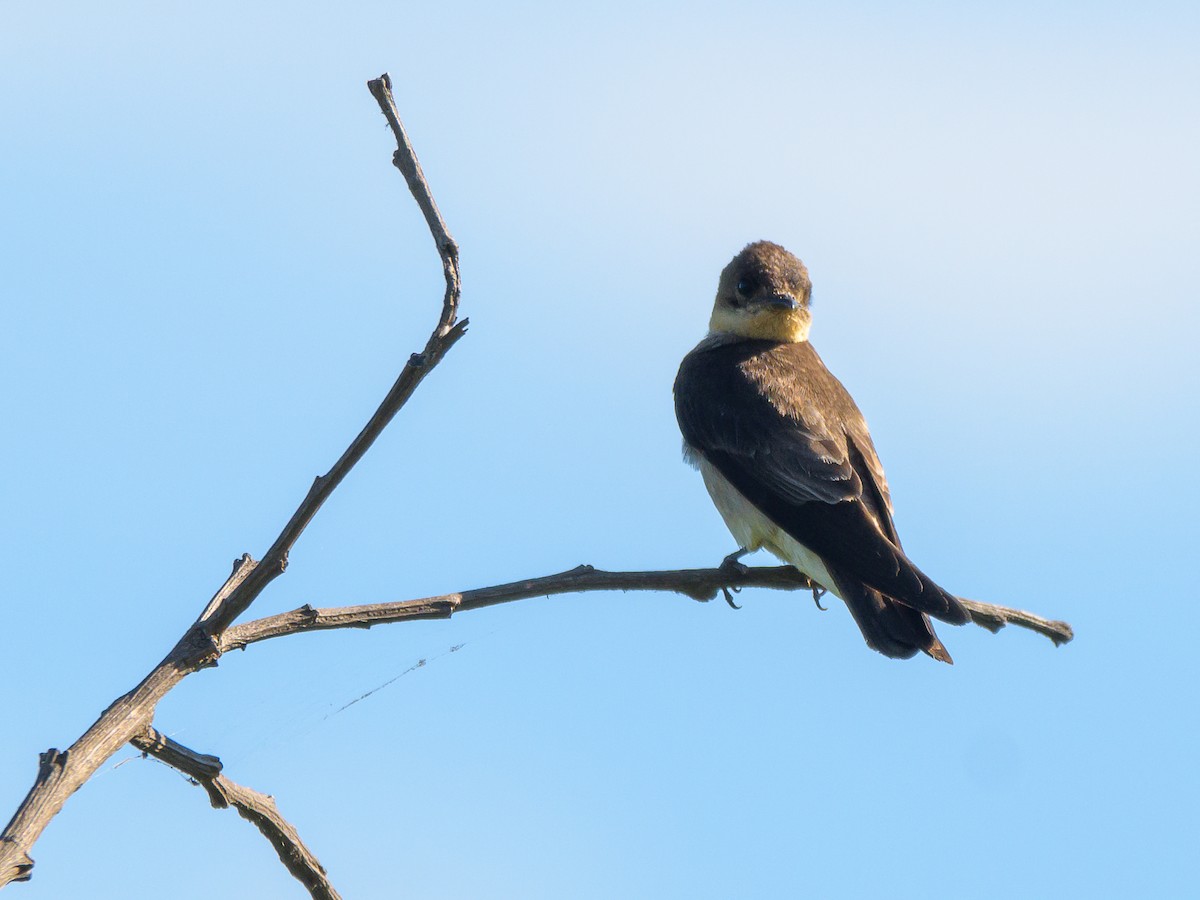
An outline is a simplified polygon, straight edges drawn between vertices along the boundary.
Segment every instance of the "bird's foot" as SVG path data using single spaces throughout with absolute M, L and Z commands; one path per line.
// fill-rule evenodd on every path
M 818 609 L 822 611 L 827 611 L 828 608 L 821 605 L 820 598 L 826 594 L 827 590 L 814 584 L 812 588 L 812 594 L 814 602 Z
M 749 572 L 749 567 L 740 562 L 741 557 L 747 555 L 750 551 L 745 548 L 738 548 L 740 549 L 726 556 L 721 563 L 719 568 L 723 570 L 730 571 L 740 576 L 746 576 Z
M 732 593 L 736 593 L 740 592 L 740 588 L 736 587 L 732 587 L 722 586 L 721 590 L 725 600 L 732 609 L 739 610 L 743 607 L 734 603 L 732 597 Z M 735 561 L 736 566 L 741 564 Z
M 747 548 L 742 547 L 724 558 L 719 568 L 725 572 L 740 577 L 744 577 L 749 574 L 749 568 L 740 562 L 740 558 L 750 552 Z M 735 610 L 743 608 L 732 601 L 732 593 L 740 593 L 740 588 L 736 586 L 722 586 L 721 590 L 728 605 Z

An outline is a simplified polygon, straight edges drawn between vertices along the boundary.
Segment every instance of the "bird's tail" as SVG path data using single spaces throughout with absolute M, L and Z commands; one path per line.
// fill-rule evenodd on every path
M 927 615 L 888 597 L 852 578 L 839 578 L 832 572 L 837 581 L 838 593 L 845 602 L 869 646 L 888 657 L 906 659 L 921 651 L 941 662 L 953 664 L 952 658 L 936 634 Z

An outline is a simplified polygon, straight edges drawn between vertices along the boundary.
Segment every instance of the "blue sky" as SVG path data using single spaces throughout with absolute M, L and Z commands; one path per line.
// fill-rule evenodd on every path
M 940 628 L 957 666 L 890 661 L 867 650 L 841 604 L 819 613 L 805 595 L 745 592 L 741 612 L 669 596 L 600 594 L 532 600 L 439 622 L 301 637 L 257 646 L 189 679 L 161 704 L 156 725 L 195 749 L 220 755 L 230 778 L 273 794 L 347 897 L 845 897 L 1180 896 L 1191 890 L 1197 801 L 1194 535 L 1200 180 L 1198 13 L 1186 4 L 905 4 L 606 4 L 601 6 L 437 4 L 19 3 L 0 7 L 0 232 L 4 282 L 2 548 L 5 572 L 0 668 L 13 696 L 0 741 L 0 805 L 8 816 L 33 781 L 38 751 L 67 745 L 168 650 L 243 551 L 261 555 L 316 476 L 338 456 L 436 320 L 441 270 L 419 214 L 390 165 L 391 141 L 364 81 L 389 69 L 403 116 L 463 258 L 463 311 L 474 325 L 315 521 L 254 613 L 425 596 L 594 564 L 611 570 L 713 565 L 733 547 L 696 474 L 681 463 L 669 389 L 680 358 L 702 336 L 719 270 L 746 241 L 772 238 L 805 258 L 815 283 L 814 344 L 864 408 L 892 485 L 899 529 L 913 558 L 950 590 L 1071 620 L 1079 637 L 1062 650 L 1029 633 Z M 121 898 L 152 883 L 179 898 L 209 897 L 216 880 L 238 897 L 303 897 L 256 832 L 167 769 L 127 751 L 74 796 L 35 847 L 36 877 L 13 896 Z

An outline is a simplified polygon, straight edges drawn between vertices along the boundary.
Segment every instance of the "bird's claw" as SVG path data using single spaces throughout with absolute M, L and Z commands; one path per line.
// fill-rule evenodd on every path
M 822 611 L 827 611 L 828 608 L 821 605 L 820 598 L 827 593 L 826 589 L 814 585 L 812 588 L 812 594 L 814 602 L 818 609 Z
M 727 586 L 722 586 L 721 589 L 725 600 L 730 607 L 735 610 L 740 610 L 742 607 L 733 602 L 731 590 L 734 593 L 740 592 L 740 588 L 735 587 L 731 588 Z M 740 563 L 736 563 L 735 564 L 740 565 Z

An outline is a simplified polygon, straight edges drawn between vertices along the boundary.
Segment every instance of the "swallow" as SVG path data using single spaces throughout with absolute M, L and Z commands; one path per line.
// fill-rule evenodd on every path
M 684 358 L 674 384 L 675 411 L 683 437 L 685 460 L 698 469 L 713 502 L 740 547 L 729 559 L 760 549 L 769 551 L 845 602 L 868 646 L 892 658 L 910 658 L 920 651 L 951 665 L 953 660 L 933 629 L 930 616 L 951 624 L 967 623 L 969 616 L 959 599 L 938 585 L 906 556 L 897 533 L 887 481 L 864 418 L 848 391 L 828 370 L 810 342 L 812 284 L 801 260 L 777 244 L 761 241 L 746 246 L 721 272 L 707 336 Z

